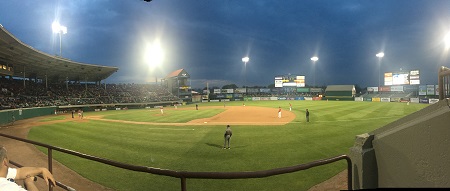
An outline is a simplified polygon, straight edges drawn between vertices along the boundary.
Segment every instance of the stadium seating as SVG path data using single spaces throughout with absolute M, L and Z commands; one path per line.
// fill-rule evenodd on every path
M 0 78 L 0 109 L 7 109 L 50 106 L 78 105 L 95 104 L 135 103 L 144 103 L 166 101 L 179 101 L 179 97 L 175 96 L 162 86 L 153 84 L 108 84 L 104 85 L 71 83 L 67 84 L 50 84 L 46 87 L 43 83 L 26 80 L 24 85 L 24 81 L 20 80 Z

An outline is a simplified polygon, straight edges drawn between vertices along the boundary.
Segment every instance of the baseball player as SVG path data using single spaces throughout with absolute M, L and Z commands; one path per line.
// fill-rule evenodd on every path
M 281 118 L 282 113 L 281 112 L 281 107 L 279 107 L 278 114 L 278 118 Z

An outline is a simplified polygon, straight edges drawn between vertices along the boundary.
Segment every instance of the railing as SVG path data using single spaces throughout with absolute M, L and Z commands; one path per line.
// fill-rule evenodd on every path
M 106 164 L 120 168 L 134 171 L 143 172 L 159 175 L 167 176 L 181 179 L 181 190 L 186 191 L 186 179 L 190 178 L 195 179 L 237 179 L 260 178 L 295 172 L 335 162 L 341 160 L 347 160 L 347 184 L 348 190 L 352 190 L 352 168 L 351 159 L 346 155 L 341 155 L 326 159 L 319 160 L 304 164 L 268 170 L 244 172 L 198 172 L 176 171 L 165 169 L 156 168 L 144 166 L 139 166 L 127 164 L 93 156 L 62 148 L 49 145 L 37 142 L 0 133 L 1 136 L 24 142 L 44 147 L 48 149 L 48 168 L 51 173 L 52 171 L 52 151 L 55 150 L 68 154 Z M 58 186 L 67 190 L 74 190 L 74 189 L 57 182 Z M 49 190 L 52 191 L 52 187 L 49 186 Z

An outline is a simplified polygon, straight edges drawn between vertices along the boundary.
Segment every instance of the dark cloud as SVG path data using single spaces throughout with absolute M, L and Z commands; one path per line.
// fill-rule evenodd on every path
M 62 35 L 62 52 L 64 57 L 80 62 L 119 67 L 119 71 L 109 78 L 106 82 L 125 83 L 145 83 L 156 76 L 160 78 L 177 69 L 184 68 L 191 74 L 192 87 L 204 87 L 207 81 L 212 85 L 220 86 L 228 83 L 266 86 L 274 82 L 273 76 L 287 73 L 305 75 L 310 85 L 315 77 L 316 85 L 329 84 L 357 84 L 364 87 L 378 85 L 378 60 L 374 55 L 382 50 L 386 53 L 381 63 L 381 72 L 417 69 L 421 70 L 422 84 L 437 84 L 437 68 L 449 62 L 444 54 L 441 40 L 449 28 L 450 16 L 450 1 L 438 0 L 389 0 L 371 1 L 349 0 L 309 0 L 305 1 L 289 0 L 278 1 L 272 0 L 247 1 L 231 0 L 198 0 L 194 1 L 174 0 L 155 0 L 149 3 L 137 0 L 129 1 L 88 0 L 70 1 L 46 0 L 38 2 L 27 0 L 25 1 L 4 1 L 0 7 L 0 23 L 22 41 L 42 51 L 52 54 L 59 54 L 59 37 L 51 32 L 50 24 L 55 20 L 68 27 L 68 34 Z M 160 68 L 149 70 L 143 59 L 146 44 L 150 43 L 159 38 L 166 53 L 165 63 Z M 245 56 L 249 56 L 250 60 L 245 68 L 241 59 Z M 314 67 L 310 58 L 315 55 L 320 58 Z

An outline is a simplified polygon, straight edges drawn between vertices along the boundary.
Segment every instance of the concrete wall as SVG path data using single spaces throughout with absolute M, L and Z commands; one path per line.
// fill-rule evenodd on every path
M 414 187 L 419 188 L 446 188 L 450 187 L 450 108 L 448 105 L 448 100 L 442 100 L 410 115 L 369 133 L 357 136 L 354 147 L 350 148 L 350 154 L 353 164 L 353 189 L 359 189 L 384 188 L 410 188 Z

